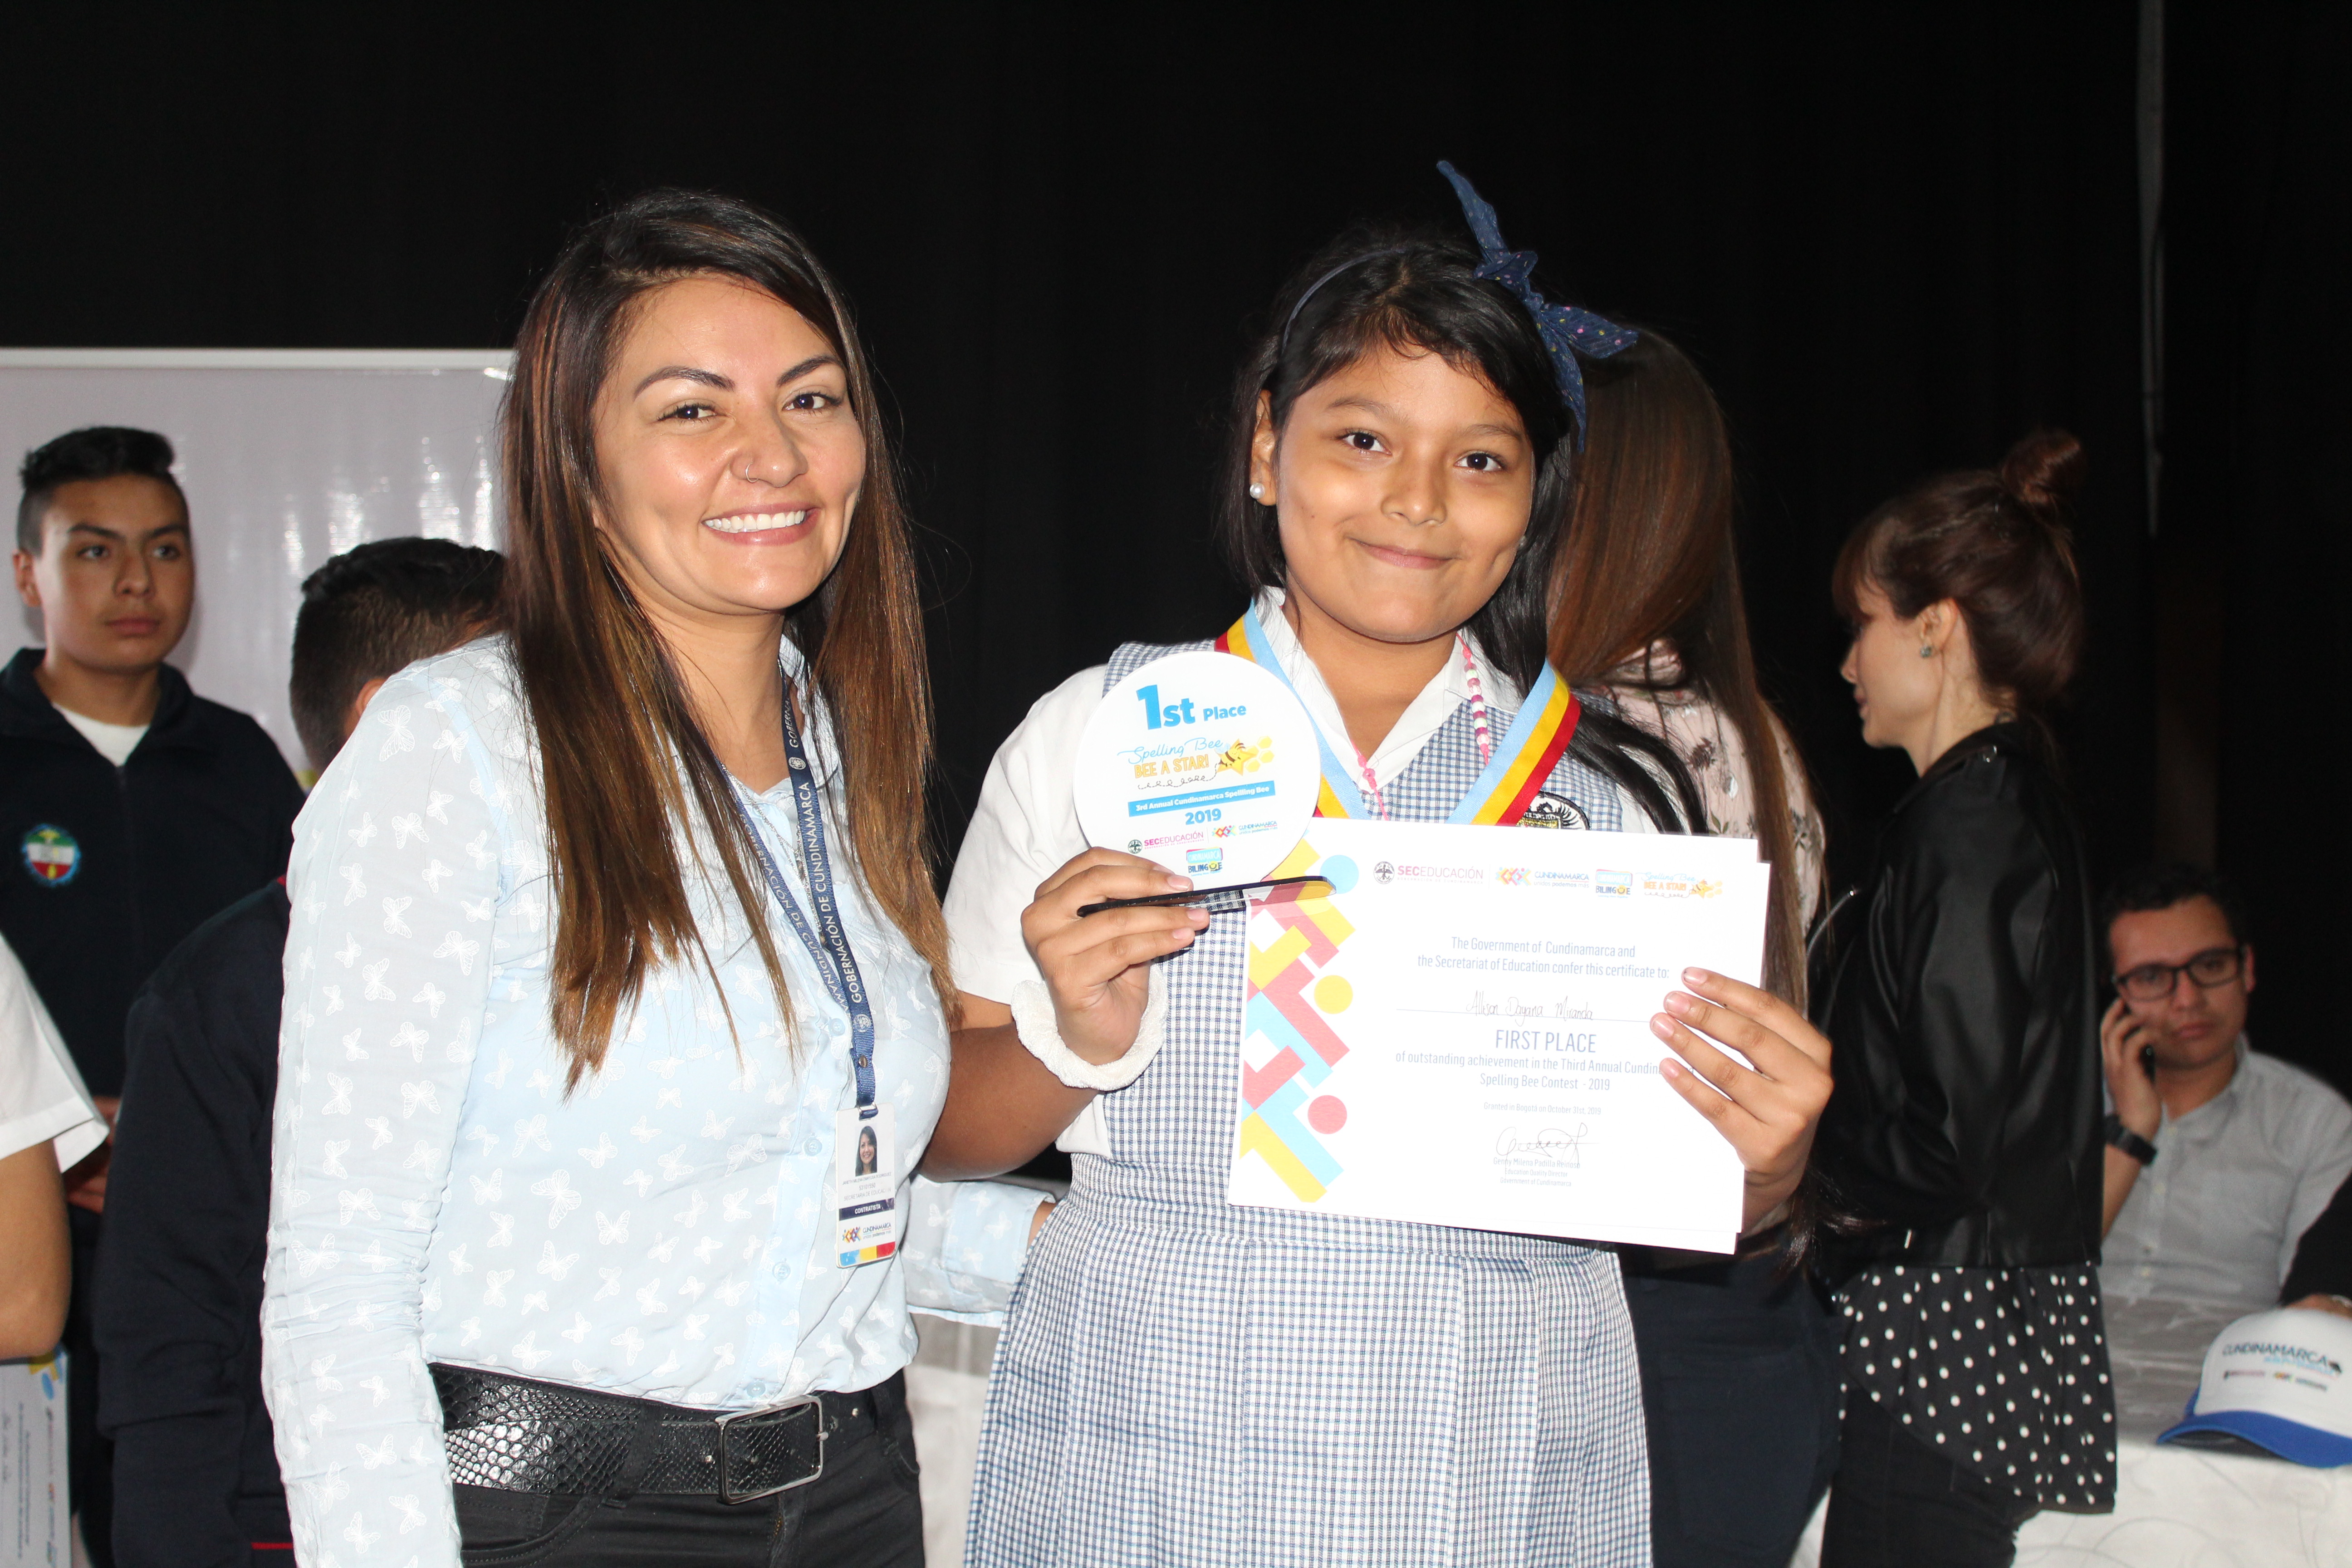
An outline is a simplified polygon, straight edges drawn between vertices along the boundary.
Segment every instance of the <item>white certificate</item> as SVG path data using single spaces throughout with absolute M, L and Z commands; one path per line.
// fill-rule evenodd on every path
M 1648 1026 L 1688 965 L 1759 983 L 1769 874 L 1751 840 L 1317 819 L 1276 875 L 1321 874 L 1329 886 L 1282 889 L 1251 901 L 1239 1094 L 1228 1195 L 1234 1204 L 1729 1253 L 1741 1224 L 1743 1172 L 1734 1151 L 1658 1074 L 1670 1052 Z

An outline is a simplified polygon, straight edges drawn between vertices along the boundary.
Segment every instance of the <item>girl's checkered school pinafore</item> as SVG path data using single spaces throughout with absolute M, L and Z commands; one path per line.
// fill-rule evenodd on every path
M 1375 1568 L 1644 1568 L 1649 1560 L 1647 1473 L 1633 1343 L 1613 1255 L 1546 1238 L 1228 1205 L 1224 1194 L 1237 1101 L 1245 916 L 1219 913 L 1190 950 L 1168 961 L 1168 1036 L 1160 1056 L 1133 1086 L 1103 1098 L 1114 1156 L 1074 1155 L 1074 1187 L 1033 1248 L 996 1355 L 984 1420 L 966 1562 L 974 1568 L 1361 1564 Z M 1384 794 L 1396 820 L 1443 821 L 1482 769 L 1465 704 Z M 1596 828 L 1620 825 L 1616 790 L 1593 771 L 1564 760 L 1545 787 L 1577 802 Z M 1106 688 L 1149 660 L 1197 647 L 1127 645 L 1110 661 Z

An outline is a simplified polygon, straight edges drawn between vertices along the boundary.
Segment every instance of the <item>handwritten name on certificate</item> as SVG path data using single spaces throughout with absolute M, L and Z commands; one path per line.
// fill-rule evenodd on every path
M 1667 1051 L 1647 1023 L 1690 964 L 1755 983 L 1760 975 L 1769 874 L 1750 840 L 1318 819 L 1276 875 L 1320 874 L 1328 885 L 1278 889 L 1250 903 L 1242 1050 L 1228 1198 L 1236 1204 L 1728 1253 L 1740 1226 L 1743 1173 L 1734 1151 L 1658 1074 Z

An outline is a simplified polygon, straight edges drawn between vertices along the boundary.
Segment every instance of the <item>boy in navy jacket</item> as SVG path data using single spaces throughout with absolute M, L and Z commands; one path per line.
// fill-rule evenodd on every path
M 194 569 L 187 503 L 172 471 L 172 445 L 154 432 L 100 426 L 68 433 L 31 452 L 24 462 L 14 567 L 20 597 L 41 616 L 47 647 L 23 649 L 0 672 L 0 932 L 20 957 L 100 1110 L 111 1120 L 122 1085 L 124 1022 L 133 994 L 168 952 L 206 918 L 283 872 L 302 792 L 276 746 L 248 716 L 195 696 L 166 659 L 186 629 L 194 599 Z M 95 1561 L 105 1568 L 111 1495 L 109 1454 L 94 1426 L 99 1372 L 89 1328 L 89 1286 L 105 1204 L 110 1143 L 68 1173 L 75 1283 L 66 1330 L 71 1500 Z

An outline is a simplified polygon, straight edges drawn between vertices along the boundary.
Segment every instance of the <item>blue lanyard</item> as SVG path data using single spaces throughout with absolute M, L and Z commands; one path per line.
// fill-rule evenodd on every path
M 1276 653 L 1254 602 L 1245 613 L 1244 623 L 1252 649 L 1265 649 L 1265 658 L 1252 660 L 1275 675 L 1308 714 L 1309 723 L 1317 738 L 1323 780 L 1349 817 L 1366 818 L 1375 815 L 1363 800 L 1356 781 L 1330 746 L 1321 723 L 1314 720 Z
M 782 715 L 782 729 L 806 879 L 817 921 L 814 929 L 774 860 L 755 815 L 737 797 L 737 809 L 750 835 L 771 890 L 798 938 L 809 951 L 833 1000 L 851 1016 L 851 1054 L 860 1114 L 870 1117 L 876 1105 L 874 1016 L 842 919 L 835 893 L 815 784 L 792 713 L 791 683 L 787 677 Z
M 1471 825 L 1532 742 L 1551 700 L 1559 676 L 1548 663 L 1522 702 L 1510 727 L 1475 781 L 1445 819 L 1452 825 Z M 1350 818 L 1371 816 L 1349 772 L 1340 763 L 1319 724 L 1308 713 L 1317 737 L 1325 784 Z M 1254 602 L 1243 619 L 1251 649 L 1265 649 L 1265 658 L 1252 659 L 1272 672 L 1296 698 L 1297 690 L 1273 651 L 1273 645 Z

